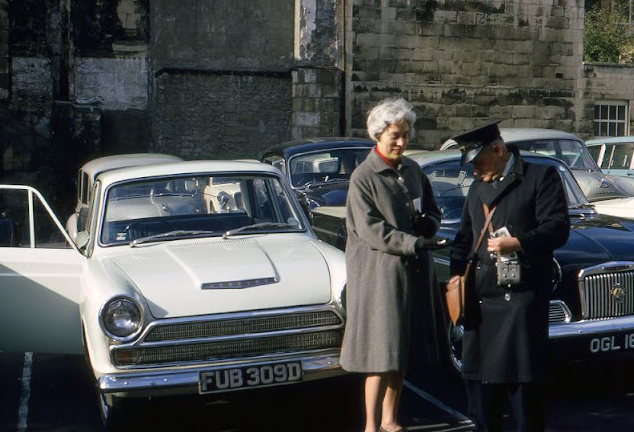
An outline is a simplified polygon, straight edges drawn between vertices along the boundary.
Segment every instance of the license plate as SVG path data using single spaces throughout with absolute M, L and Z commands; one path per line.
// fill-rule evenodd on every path
M 634 350 L 634 332 L 629 333 L 618 333 L 611 335 L 604 335 L 590 339 L 589 349 L 592 354 L 605 353 L 612 353 L 622 351 Z
M 200 373 L 199 380 L 199 391 L 201 394 L 236 390 L 248 388 L 278 385 L 300 381 L 302 378 L 302 372 L 301 363 L 297 362 L 278 363 L 257 365 L 233 368 L 222 368 L 204 371 Z

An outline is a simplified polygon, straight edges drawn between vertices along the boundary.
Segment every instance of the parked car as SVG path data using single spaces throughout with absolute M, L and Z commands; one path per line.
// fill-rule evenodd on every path
M 84 164 L 78 171 L 77 184 L 77 202 L 74 213 L 67 219 L 66 228 L 73 240 L 79 232 L 85 230 L 86 224 L 86 216 L 88 212 L 88 204 L 91 198 L 92 187 L 95 179 L 98 174 L 114 169 L 131 166 L 181 161 L 181 158 L 173 155 L 154 153 L 137 153 L 133 154 L 128 154 L 107 156 L 94 159 Z
M 565 186 L 572 229 L 567 243 L 555 251 L 553 265 L 557 277 L 553 280 L 549 317 L 550 325 L 549 335 L 554 355 L 567 360 L 593 360 L 606 361 L 617 356 L 634 357 L 634 258 L 634 221 L 598 214 L 583 194 L 568 167 L 561 160 L 532 153 L 522 153 L 528 162 L 553 165 L 560 173 Z M 410 153 L 410 157 L 417 161 L 430 179 L 435 196 L 443 217 L 438 236 L 449 241 L 453 240 L 459 227 L 462 209 L 473 177 L 470 167 L 460 166 L 460 151 L 450 150 Z M 346 240 L 345 209 L 334 207 L 320 207 L 313 211 L 314 230 L 321 239 L 343 249 Z M 439 281 L 439 289 L 443 291 L 449 278 L 449 249 L 434 251 L 434 262 Z M 461 327 L 454 328 L 447 319 L 448 335 L 451 345 L 451 362 L 457 369 L 461 369 Z
M 589 152 L 604 173 L 616 176 L 621 176 L 634 178 L 634 136 L 624 136 L 620 137 L 604 137 L 589 140 L 585 142 Z
M 84 354 L 89 358 L 96 383 L 102 420 L 108 429 L 123 421 L 127 398 L 193 393 L 202 395 L 294 383 L 344 374 L 338 363 L 345 316 L 341 297 L 346 281 L 344 253 L 317 239 L 286 180 L 276 168 L 257 162 L 219 161 L 192 161 L 121 168 L 97 174 L 89 200 L 86 229 L 72 240 L 39 192 L 28 186 L 0 185 L 0 203 L 5 221 L 0 235 L 11 234 L 0 249 L 0 284 L 2 288 L 0 350 Z
M 558 130 L 534 128 L 500 128 L 501 136 L 507 144 L 512 144 L 521 149 L 543 154 L 557 158 L 565 162 L 572 171 L 583 192 L 591 203 L 609 199 L 634 197 L 634 179 L 629 179 L 608 175 L 601 171 L 595 160 L 589 152 L 582 139 L 573 134 Z M 632 209 L 630 214 L 634 214 L 634 200 L 627 200 L 626 202 L 616 203 L 616 207 L 628 207 Z M 456 142 L 450 139 L 443 143 L 440 149 L 457 148 Z M 608 206 L 607 211 L 615 206 Z M 596 208 L 601 212 L 603 208 Z
M 333 138 L 316 138 L 292 141 L 273 146 L 266 150 L 260 160 L 280 169 L 286 176 L 307 211 L 322 205 L 335 206 L 345 205 L 350 175 L 354 169 L 363 161 L 374 144 L 372 141 L 355 138 L 337 137 Z

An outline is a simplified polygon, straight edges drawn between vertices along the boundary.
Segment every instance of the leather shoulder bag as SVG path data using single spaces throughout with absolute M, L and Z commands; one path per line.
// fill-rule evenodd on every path
M 485 223 L 480 233 L 478 240 L 470 252 L 464 274 L 458 277 L 453 279 L 453 282 L 448 282 L 445 294 L 447 307 L 450 319 L 455 326 L 460 319 L 464 316 L 465 292 L 468 275 L 469 276 L 474 259 L 475 252 L 477 251 L 481 244 L 489 226 L 494 212 L 495 212 L 495 206 L 490 212 L 487 206 L 483 203 L 484 211 L 487 216 Z

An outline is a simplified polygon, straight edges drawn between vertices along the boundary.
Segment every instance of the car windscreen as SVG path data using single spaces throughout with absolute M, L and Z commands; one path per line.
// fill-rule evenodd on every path
M 142 238 L 161 236 L 168 237 L 194 235 L 222 235 L 229 231 L 242 230 L 246 233 L 296 231 L 302 229 L 304 220 L 280 178 L 267 175 L 241 175 L 210 174 L 187 177 L 165 177 L 148 180 L 128 182 L 114 185 L 107 190 L 100 242 L 105 245 L 126 244 Z
M 295 187 L 301 187 L 311 183 L 344 180 L 349 180 L 352 172 L 367 156 L 371 148 L 340 148 L 295 155 L 289 161 L 288 167 L 290 174 L 291 184 Z
M 521 150 L 529 151 L 542 154 L 559 159 L 565 162 L 567 166 L 573 169 L 599 170 L 597 163 L 592 157 L 587 148 L 582 142 L 571 139 L 530 139 L 519 141 L 510 141 L 506 143 L 515 146 Z
M 441 211 L 443 222 L 450 222 L 459 220 L 470 187 L 474 180 L 472 164 L 461 166 L 458 158 L 428 164 L 421 167 L 430 180 L 436 202 Z M 564 186 L 569 207 L 577 207 L 589 204 L 568 168 L 558 161 L 553 159 L 532 157 L 528 155 L 522 155 L 523 159 L 532 163 L 546 164 L 554 166 L 561 176 Z

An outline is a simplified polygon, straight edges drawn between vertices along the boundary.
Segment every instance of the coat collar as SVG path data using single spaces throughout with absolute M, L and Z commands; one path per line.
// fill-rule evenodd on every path
M 388 164 L 377 154 L 375 150 L 371 150 L 366 158 L 366 160 L 374 173 L 380 173 L 385 171 L 389 171 L 401 173 L 402 172 L 410 167 L 409 159 L 403 156 L 396 169 Z M 415 162 L 411 162 L 417 166 L 419 166 Z
M 490 207 L 494 204 L 496 204 L 500 197 L 513 185 L 521 181 L 521 178 L 524 174 L 524 164 L 520 156 L 519 151 L 515 146 L 509 145 L 508 148 L 515 158 L 515 162 L 507 175 L 500 180 L 495 188 L 489 183 L 478 180 L 480 186 L 478 189 L 477 194 L 484 204 Z

